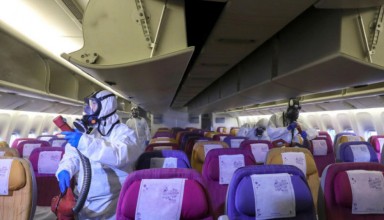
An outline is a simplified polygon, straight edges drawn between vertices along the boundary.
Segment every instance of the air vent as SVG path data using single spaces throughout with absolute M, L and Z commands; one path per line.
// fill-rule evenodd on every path
M 84 10 L 77 1 L 79 0 L 56 0 L 56 2 L 59 6 L 65 10 L 68 15 L 76 22 L 78 22 L 81 27 L 84 13 Z

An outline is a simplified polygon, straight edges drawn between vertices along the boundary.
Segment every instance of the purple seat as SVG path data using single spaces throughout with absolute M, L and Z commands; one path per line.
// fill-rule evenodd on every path
M 335 135 L 333 145 L 333 146 L 335 150 L 337 143 L 338 145 L 339 139 L 342 135 L 343 136 L 356 136 L 356 135 L 355 133 L 347 132 L 341 132 L 339 133 L 338 133 Z
M 342 219 L 355 220 L 375 220 L 384 219 L 384 214 L 352 214 L 352 194 L 351 185 L 346 171 L 352 170 L 356 170 L 379 171 L 384 172 L 384 165 L 377 163 L 370 163 L 356 162 L 354 163 L 337 163 L 329 165 L 324 171 L 321 180 L 321 186 L 324 193 L 324 197 L 325 213 L 327 220 L 338 220 Z
M 317 137 L 309 142 L 311 142 L 310 152 L 311 151 L 312 152 L 316 166 L 318 170 L 319 177 L 321 177 L 323 171 L 326 166 L 328 165 L 336 162 L 331 139 L 330 139 L 326 137 Z M 324 148 L 326 149 L 322 149 L 322 145 Z
M 46 141 L 48 141 L 52 138 L 58 137 L 55 135 L 40 135 L 36 137 L 36 139 Z
M 25 158 L 29 158 L 30 155 L 33 150 L 33 149 L 43 147 L 51 147 L 50 143 L 46 141 L 34 139 L 25 139 L 27 140 L 19 141 L 18 143 L 16 147 L 15 147 L 19 152 L 20 156 Z
M 165 137 L 174 138 L 173 134 L 169 131 L 157 131 L 152 138 Z
M 373 147 L 374 148 L 379 161 L 381 162 L 381 155 L 384 142 L 384 135 L 374 135 L 369 138 L 369 142 Z
M 316 220 L 316 212 L 312 200 L 312 195 L 303 173 L 296 167 L 289 165 L 257 165 L 255 166 L 246 166 L 236 170 L 228 187 L 228 191 L 226 203 L 226 212 L 230 220 L 252 220 L 256 219 L 255 200 L 252 182 L 251 175 L 256 174 L 269 174 L 288 173 L 290 176 L 295 198 L 296 217 L 284 218 L 285 219 Z M 267 201 L 269 198 L 265 198 Z
M 248 140 L 248 138 L 243 136 L 229 136 L 223 139 L 224 142 L 227 143 L 230 148 L 239 148 L 242 141 L 247 140 Z
M 62 147 L 64 148 L 67 143 L 67 140 L 63 138 L 55 137 L 53 139 L 52 137 L 49 141 L 49 143 L 50 143 L 52 147 Z
M 256 162 L 250 150 L 249 149 L 231 148 L 223 148 L 219 149 L 213 149 L 208 152 L 205 159 L 202 170 L 202 175 L 207 185 L 207 187 L 212 203 L 213 211 L 216 218 L 219 216 L 224 214 L 224 209 L 225 201 L 228 185 L 229 184 L 220 184 L 220 162 L 219 157 L 225 155 L 243 155 L 244 163 L 245 166 L 251 165 L 255 165 Z
M 226 137 L 231 136 L 233 136 L 229 134 L 225 134 L 221 133 L 222 134 L 217 134 L 213 135 L 212 140 L 219 141 L 223 141 Z
M 52 198 L 60 194 L 60 190 L 58 184 L 58 182 L 56 178 L 55 173 L 58 167 L 58 163 L 61 159 L 64 153 L 64 149 L 60 147 L 45 147 L 41 148 L 37 148 L 33 150 L 29 158 L 33 168 L 35 174 L 37 185 L 37 206 L 50 206 Z M 43 164 L 50 164 L 46 167 L 39 165 L 39 161 Z
M 173 143 L 169 142 L 171 143 L 152 143 L 147 146 L 145 150 L 145 152 L 149 152 L 158 150 L 162 150 L 166 149 L 171 150 L 177 150 L 179 149 L 179 145 L 177 143 Z
M 341 144 L 340 147 L 340 153 L 339 151 L 340 157 L 340 162 L 378 162 L 378 159 L 376 153 L 374 149 L 368 142 L 362 141 L 355 141 L 351 142 L 346 142 Z M 353 151 L 353 147 L 357 147 L 356 156 L 354 155 Z
M 137 161 L 136 168 L 136 170 L 147 169 L 151 168 L 151 162 L 152 158 L 160 158 L 164 159 L 170 157 L 177 158 L 177 167 L 173 167 L 176 168 L 191 168 L 190 162 L 189 161 L 186 155 L 183 151 L 177 150 L 161 150 L 163 151 L 159 151 L 145 152 L 141 154 Z
M 269 150 L 270 149 L 271 149 L 274 147 L 270 141 L 266 140 L 245 140 L 240 144 L 240 148 L 245 149 L 249 149 L 252 153 L 256 161 L 256 163 L 260 164 L 264 164 L 266 158 L 266 154 Z M 261 146 L 265 145 L 269 148 L 267 152 L 263 152 L 257 150 L 257 146 Z M 265 155 L 263 155 L 264 153 L 265 153 Z
M 209 220 L 213 220 L 212 215 L 212 210 L 210 204 L 209 197 L 203 179 L 199 173 L 192 169 L 186 169 L 172 168 L 166 169 L 159 168 L 155 169 L 146 169 L 132 172 L 125 181 L 120 193 L 116 213 L 116 219 L 121 220 L 134 220 L 139 197 L 140 185 L 143 179 L 164 179 L 181 178 L 186 179 L 185 181 L 183 197 L 181 208 L 181 212 L 180 219 L 190 219 Z M 162 202 L 158 201 L 159 206 L 165 205 Z M 160 215 L 158 219 L 162 219 Z

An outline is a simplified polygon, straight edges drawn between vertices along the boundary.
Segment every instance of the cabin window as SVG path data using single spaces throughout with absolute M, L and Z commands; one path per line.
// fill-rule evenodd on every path
M 334 129 L 328 128 L 330 129 L 327 129 L 328 134 L 331 136 L 332 141 L 334 141 L 335 135 L 336 135 L 336 131 Z
M 353 133 L 354 133 L 354 130 L 350 128 L 346 128 L 348 129 L 344 129 L 344 132 Z
M 45 129 L 42 133 L 42 135 L 49 135 L 49 134 Z
M 370 137 L 378 134 L 377 131 L 373 130 L 368 130 L 370 131 L 366 131 L 365 130 L 364 135 L 365 140 L 369 140 Z
M 11 135 L 9 143 L 11 143 L 12 146 L 12 143 L 16 140 L 14 139 L 20 138 L 20 134 L 15 132 L 13 133 L 11 134 L 13 135 Z

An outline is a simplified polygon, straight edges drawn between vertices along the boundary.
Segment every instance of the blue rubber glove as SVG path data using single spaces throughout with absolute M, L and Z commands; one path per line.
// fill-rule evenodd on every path
M 148 146 L 149 145 L 149 141 L 145 141 L 145 146 Z
M 76 129 L 76 130 L 72 132 L 73 131 L 64 131 L 60 133 L 66 136 L 64 137 L 68 142 L 69 143 L 74 147 L 77 148 L 78 146 L 79 141 L 81 137 L 84 134 L 80 132 Z
M 62 170 L 58 175 L 59 182 L 59 186 L 61 193 L 65 193 L 66 189 L 70 187 L 70 176 L 68 171 L 66 170 Z
M 303 139 L 307 139 L 307 135 L 308 136 L 306 132 L 304 131 L 301 132 L 301 136 Z
M 297 127 L 297 123 L 296 122 L 292 122 L 291 124 L 287 126 L 287 130 L 291 131 L 292 130 L 296 128 Z

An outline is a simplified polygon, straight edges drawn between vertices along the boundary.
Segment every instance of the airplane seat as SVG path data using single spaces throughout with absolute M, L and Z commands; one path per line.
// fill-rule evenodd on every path
M 9 148 L 9 144 L 5 141 L 0 141 L 0 148 Z
M 0 147 L 0 156 L 13 157 L 20 157 L 19 151 L 16 150 L 18 149 L 12 148 Z
M 23 141 L 30 140 L 36 140 L 36 138 L 17 138 L 12 142 L 11 147 L 12 148 L 16 148 L 19 143 Z
M 369 138 L 369 143 L 373 146 L 375 150 L 379 161 L 381 162 L 381 154 L 383 150 L 384 140 L 384 135 L 374 135 Z
M 1 169 L 4 173 L 0 178 L 0 183 L 2 191 L 0 194 L 0 215 L 1 219 L 24 220 L 32 220 L 35 213 L 36 207 L 36 186 L 35 177 L 30 164 L 27 160 L 22 158 L 8 157 L 0 157 L 0 165 Z
M 50 143 L 47 141 L 40 140 L 34 139 L 30 139 L 32 140 L 24 140 L 18 143 L 16 147 L 15 147 L 19 152 L 19 153 L 23 158 L 27 158 L 28 159 L 32 151 L 37 148 L 44 147 L 51 147 Z
M 324 170 L 324 174 L 321 178 L 321 187 L 324 194 L 324 209 L 327 220 L 337 220 L 341 219 L 362 220 L 371 219 L 373 220 L 384 219 L 384 203 L 381 201 L 384 196 L 384 179 L 383 175 L 384 169 L 384 165 L 377 163 L 372 163 L 356 162 L 354 163 L 339 163 L 331 164 Z
M 219 126 L 218 128 L 217 126 L 216 132 L 223 133 L 227 133 L 227 128 L 223 126 Z
M 340 157 L 337 162 L 379 162 L 375 151 L 371 144 L 365 141 L 354 141 L 352 142 L 346 142 L 341 144 L 340 147 L 340 154 L 339 152 Z
M 46 141 L 48 141 L 52 138 L 58 137 L 55 135 L 40 135 L 36 137 L 36 139 Z
M 163 137 L 165 137 L 174 138 L 173 134 L 169 131 L 157 131 L 153 136 L 152 138 Z
M 215 134 L 212 138 L 212 140 L 217 141 L 224 141 L 225 138 L 229 136 L 233 136 L 229 134 L 225 134 L 221 133 L 222 134 Z
M 316 137 L 323 137 L 330 141 L 332 146 L 333 146 L 333 142 L 331 137 L 329 133 L 326 131 L 318 131 L 318 136 Z
M 340 132 L 335 135 L 333 143 L 334 151 L 336 154 L 337 147 L 343 142 L 339 142 L 342 140 L 340 140 L 342 136 L 358 136 L 354 133 L 348 132 Z M 343 140 L 344 143 L 346 141 L 344 137 Z M 355 140 L 352 137 L 351 141 Z
M 278 164 L 293 165 L 299 168 L 305 175 L 312 194 L 314 206 L 317 207 L 318 193 L 319 188 L 320 184 L 318 172 L 312 153 L 308 149 L 302 148 L 292 147 L 287 148 L 273 148 L 268 151 L 266 160 L 265 165 L 274 164 Z
M 187 156 L 191 163 L 191 157 L 193 149 L 193 148 L 196 142 L 212 141 L 211 140 L 213 139 L 201 136 L 197 137 L 199 136 L 192 136 L 194 137 L 190 137 L 188 140 L 184 150 L 187 155 Z
M 327 165 L 331 164 L 336 162 L 331 139 L 330 139 L 326 137 L 317 137 L 309 142 L 311 142 L 310 152 L 311 151 L 312 152 L 314 159 L 319 175 L 320 178 L 323 172 L 323 171 Z
M 221 134 L 219 132 L 213 131 L 205 131 L 204 133 L 204 137 L 207 137 L 213 139 L 213 136 L 217 134 Z
M 216 218 L 224 214 L 225 201 L 228 185 L 232 177 L 234 171 L 240 167 L 252 165 L 256 165 L 256 162 L 250 150 L 249 149 L 231 148 L 221 148 L 219 149 L 213 149 L 208 152 L 205 159 L 202 170 L 202 176 L 207 186 L 207 189 L 211 199 L 214 214 Z
M 229 147 L 232 148 L 239 148 L 241 143 L 242 142 L 249 139 L 248 137 L 242 136 L 227 136 L 223 141 L 228 144 Z
M 204 163 L 206 155 L 210 150 L 218 148 L 229 148 L 229 147 L 225 142 L 217 141 L 203 141 L 199 142 L 196 142 L 193 148 L 191 158 L 191 164 L 192 168 L 196 170 L 200 173 L 202 172 L 203 163 Z
M 136 166 L 136 170 L 146 169 L 153 168 L 191 168 L 191 166 L 189 160 L 184 152 L 179 150 L 160 150 L 162 151 L 143 152 L 145 153 L 141 154 L 137 161 Z
M 146 147 L 145 152 L 149 152 L 163 150 L 167 149 L 168 150 L 179 150 L 179 145 L 176 143 L 170 143 L 172 142 L 165 143 L 157 142 L 155 143 L 151 143 Z
M 35 220 L 55 218 L 55 214 L 51 210 L 51 201 L 53 197 L 59 195 L 60 191 L 56 177 L 55 173 L 58 168 L 59 163 L 63 156 L 64 152 L 64 148 L 60 147 L 45 147 L 41 148 L 37 148 L 32 151 L 29 159 L 32 165 L 33 171 L 35 175 L 37 186 L 37 205 L 36 212 L 34 218 Z
M 341 144 L 348 142 L 361 141 L 365 141 L 364 138 L 356 135 L 355 136 L 347 135 L 342 135 L 341 137 L 340 135 L 338 142 L 336 146 L 334 146 L 334 149 L 336 161 L 339 161 L 340 159 L 340 148 Z
M 66 139 L 57 137 L 54 137 L 50 139 L 49 142 L 50 143 L 52 147 L 62 147 L 64 148 L 68 141 Z
M 200 138 L 204 136 L 203 135 L 198 133 L 192 132 L 191 133 L 187 133 L 189 134 L 184 135 L 181 146 L 180 145 L 180 149 L 184 151 L 185 153 L 186 151 L 187 145 L 189 144 L 190 140 L 194 139 L 195 140 Z
M 271 149 L 273 148 L 273 146 L 271 142 L 267 140 L 246 140 L 242 142 L 241 141 L 240 148 L 243 149 L 250 149 L 255 159 L 257 164 L 264 164 L 266 159 L 267 152 Z
M 196 171 L 192 169 L 168 168 L 170 169 L 154 168 L 135 171 L 128 176 L 125 181 L 119 196 L 116 214 L 116 218 L 129 220 L 138 219 L 188 219 L 213 220 L 209 196 L 204 182 L 200 174 Z
M 294 166 L 288 165 L 255 165 L 242 167 L 236 170 L 228 187 L 226 202 L 226 213 L 230 220 L 250 220 L 259 219 L 256 217 L 264 217 L 261 219 L 273 219 L 271 218 L 286 219 L 316 220 L 316 212 L 313 203 L 312 195 L 305 176 L 301 170 Z M 281 213 L 281 216 L 274 213 Z
M 156 143 L 175 143 L 175 144 L 177 143 L 175 139 L 167 137 L 159 137 L 155 138 L 152 138 L 149 143 L 151 144 Z

